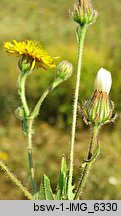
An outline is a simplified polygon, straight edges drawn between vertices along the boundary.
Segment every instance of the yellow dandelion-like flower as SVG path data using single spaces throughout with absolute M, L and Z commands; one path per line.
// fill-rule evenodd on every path
M 32 62 L 31 67 L 31 71 L 35 66 L 38 67 L 46 69 L 46 65 L 47 66 L 51 68 L 52 68 L 56 66 L 54 62 L 54 59 L 56 59 L 59 57 L 53 57 L 49 56 L 46 50 L 42 48 L 41 44 L 39 42 L 35 41 L 29 40 L 18 42 L 15 40 L 10 41 L 12 42 L 5 42 L 3 45 L 4 48 L 7 53 L 12 54 L 18 56 L 16 57 L 22 56 L 28 59 Z

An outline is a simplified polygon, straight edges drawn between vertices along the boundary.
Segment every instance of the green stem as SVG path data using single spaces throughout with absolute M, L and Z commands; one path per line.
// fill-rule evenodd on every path
M 32 186 L 33 192 L 34 196 L 35 195 L 37 191 L 36 188 L 36 184 L 34 174 L 33 160 L 32 151 L 32 130 L 33 120 L 34 119 L 30 118 L 28 120 L 28 157 L 29 167 L 29 171 L 31 179 Z
M 29 171 L 31 179 L 32 186 L 33 192 L 33 194 L 36 194 L 36 184 L 34 178 L 34 170 L 33 165 L 32 148 L 32 131 L 33 119 L 29 117 L 30 113 L 27 103 L 25 93 L 25 84 L 27 76 L 27 74 L 21 72 L 21 73 L 18 80 L 18 92 L 20 96 L 21 100 L 25 113 L 25 114 L 28 119 L 27 118 L 28 129 L 27 133 L 28 137 L 28 155 Z
M 33 159 L 32 154 L 32 127 L 34 119 L 36 118 L 39 113 L 40 108 L 42 104 L 42 103 L 46 97 L 56 86 L 60 84 L 60 80 L 56 80 L 56 82 L 53 82 L 44 92 L 37 103 L 33 111 L 28 119 L 28 155 L 29 165 L 29 169 L 31 180 L 33 190 L 33 194 L 35 195 L 37 191 L 36 188 L 36 184 L 34 174 L 33 161 L 32 157 Z
M 45 90 L 40 98 L 37 103 L 32 113 L 31 114 L 31 118 L 35 119 L 38 115 L 39 113 L 40 108 L 43 102 L 46 97 L 54 88 L 60 84 L 60 80 L 59 82 L 57 81 L 58 82 L 54 82 Z
M 18 92 L 20 96 L 22 103 L 26 116 L 29 116 L 30 113 L 29 110 L 26 99 L 25 92 L 25 84 L 27 76 L 26 74 L 21 75 L 21 73 L 18 80 Z
M 96 125 L 92 125 L 91 130 L 91 140 L 88 154 L 88 160 L 92 157 L 96 148 L 97 142 L 97 138 L 100 127 Z
M 72 129 L 71 135 L 70 150 L 70 161 L 69 174 L 68 191 L 68 198 L 71 199 L 71 189 L 72 185 L 73 169 L 74 153 L 75 134 L 76 129 L 77 115 L 77 109 L 79 93 L 80 82 L 81 72 L 82 60 L 83 48 L 84 42 L 86 31 L 86 26 L 82 26 L 84 27 L 81 27 L 77 33 L 78 39 L 78 53 L 77 66 L 76 83 L 74 97 L 74 107 L 73 112 Z
M 92 161 L 91 159 L 93 156 L 97 147 L 97 137 L 99 129 L 99 127 L 94 125 L 93 127 L 92 125 L 91 134 L 91 140 L 89 149 L 88 156 L 86 161 L 88 162 L 84 164 L 86 165 L 85 166 L 80 179 L 77 189 L 76 194 L 74 198 L 74 200 L 78 200 L 80 195 L 81 195 L 82 192 L 88 176 L 90 169 L 92 165 L 92 164 L 97 157 L 99 153 L 99 150 L 96 155 L 93 159 Z
M 29 200 L 33 200 L 33 197 L 21 183 L 10 171 L 2 161 L 0 161 L 0 166 L 1 168 L 7 175 L 11 180 L 24 194 Z

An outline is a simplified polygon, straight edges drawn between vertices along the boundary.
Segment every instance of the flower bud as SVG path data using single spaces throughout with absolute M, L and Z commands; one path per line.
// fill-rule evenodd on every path
M 29 134 L 28 133 L 28 118 L 27 118 L 23 107 L 21 106 L 19 106 L 15 111 L 15 113 L 16 117 L 22 121 L 22 129 L 25 135 Z
M 95 81 L 94 86 L 94 90 L 96 90 L 102 92 L 107 92 L 105 93 L 109 94 L 111 88 L 112 82 L 112 80 L 110 72 L 106 70 L 103 68 L 102 68 L 98 71 Z
M 92 24 L 94 22 L 95 22 L 98 15 L 97 11 L 94 10 L 90 1 L 91 0 L 78 0 L 78 3 L 74 5 L 74 7 L 73 11 L 70 12 L 70 14 L 73 20 L 79 24 L 81 26 Z
M 72 64 L 65 60 L 63 61 L 57 66 L 56 73 L 56 79 L 60 78 L 59 79 L 59 80 L 64 81 L 68 79 L 72 74 L 73 70 L 73 68 Z
M 24 110 L 22 106 L 19 106 L 15 111 L 15 113 L 16 117 L 22 120 L 25 118 L 25 114 Z
M 108 94 L 105 92 L 95 91 L 92 96 L 90 100 L 88 101 L 87 108 L 87 113 L 89 121 L 96 124 L 101 125 L 101 124 L 105 124 L 110 118 L 111 117 L 110 114 L 112 114 L 113 108 L 112 103 L 109 99 Z
M 22 73 L 26 73 L 32 71 L 34 69 L 35 65 L 35 61 L 31 58 L 28 56 L 28 57 L 24 55 L 22 55 L 19 60 L 18 62 L 18 66 Z
M 112 101 L 110 100 L 109 95 L 108 96 L 111 86 L 112 82 L 111 73 L 106 70 L 102 68 L 98 71 L 95 81 L 94 86 L 94 90 L 93 94 L 90 99 L 85 102 L 82 107 L 81 112 L 83 116 L 86 123 L 89 123 L 94 124 L 100 126 L 108 122 L 113 122 L 113 117 L 114 117 L 113 113 L 114 109 L 114 105 Z

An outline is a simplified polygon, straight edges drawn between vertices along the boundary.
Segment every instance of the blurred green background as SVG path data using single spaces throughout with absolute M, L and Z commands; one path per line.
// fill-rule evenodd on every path
M 76 38 L 75 33 L 76 25 L 69 17 L 68 12 L 75 2 L 74 0 L 67 1 L 63 0 L 57 0 L 53 1 L 49 0 L 27 0 L 16 0 L 12 1 L 4 0 L 0 0 L 0 27 L 1 31 L 0 44 L 0 159 L 3 159 L 8 166 L 23 183 L 26 187 L 30 189 L 30 183 L 28 179 L 28 175 L 27 154 L 25 137 L 21 130 L 21 125 L 20 120 L 16 119 L 14 111 L 20 103 L 17 93 L 16 84 L 18 75 L 17 58 L 12 56 L 6 55 L 2 47 L 3 41 L 9 41 L 13 39 L 20 40 L 24 40 L 28 39 L 40 41 L 52 56 L 60 56 L 59 60 L 57 60 L 57 64 L 61 61 L 65 59 L 73 63 L 75 74 L 76 68 Z M 85 43 L 81 81 L 79 102 L 81 102 L 85 99 L 89 98 L 92 93 L 95 76 L 98 70 L 103 67 L 111 71 L 113 79 L 113 83 L 110 96 L 115 103 L 115 107 L 120 116 L 121 110 L 121 25 L 121 1 L 107 0 L 98 1 L 98 0 L 93 1 L 95 9 L 100 13 L 96 23 L 88 28 Z M 63 152 L 69 160 L 69 146 L 72 115 L 72 107 L 74 88 L 74 73 L 71 78 L 65 82 L 49 95 L 43 104 L 39 118 L 36 122 L 33 139 L 34 150 L 34 160 L 37 181 L 39 186 L 41 177 L 44 171 L 49 176 L 52 181 L 52 186 L 54 190 L 58 178 L 61 159 Z M 121 127 L 120 117 L 116 124 L 105 126 L 102 130 L 100 135 L 101 143 L 101 153 L 92 170 L 81 199 L 121 199 L 121 137 L 120 133 Z M 39 97 L 52 81 L 55 75 L 53 70 L 43 71 L 45 70 L 36 70 L 28 79 L 26 87 L 26 93 L 30 106 L 33 107 Z M 74 181 L 78 181 L 80 171 L 79 166 L 86 156 L 89 140 L 89 128 L 84 126 L 80 115 L 78 118 L 75 152 Z M 1 170 L 0 172 L 0 199 L 26 199 L 9 180 Z

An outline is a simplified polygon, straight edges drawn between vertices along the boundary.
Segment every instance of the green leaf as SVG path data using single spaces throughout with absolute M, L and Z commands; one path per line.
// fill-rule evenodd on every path
M 59 180 L 57 186 L 57 190 L 56 199 L 58 200 L 67 199 L 67 195 L 68 183 L 68 172 L 67 168 L 66 159 L 64 155 L 63 155 L 61 164 L 60 175 Z
M 35 199 L 40 200 L 54 200 L 54 195 L 52 191 L 49 178 L 44 174 L 43 178 L 40 185 L 40 191 L 37 192 L 35 196 Z

